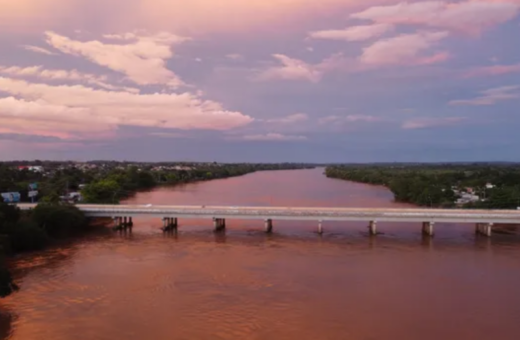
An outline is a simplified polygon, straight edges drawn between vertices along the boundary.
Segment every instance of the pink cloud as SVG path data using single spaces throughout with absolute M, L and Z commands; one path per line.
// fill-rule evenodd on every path
M 493 105 L 500 101 L 515 99 L 520 98 L 520 86 L 504 86 L 485 90 L 480 92 L 480 96 L 474 98 L 468 99 L 453 100 L 449 102 L 449 105 L 465 105 L 482 106 Z
M 303 113 L 297 113 L 284 117 L 280 118 L 268 119 L 267 121 L 268 123 L 287 124 L 292 124 L 300 122 L 307 121 L 308 119 L 308 115 Z
M 287 56 L 278 54 L 272 55 L 281 62 L 282 65 L 270 67 L 260 72 L 255 78 L 257 80 L 263 81 L 279 79 L 288 80 L 302 80 L 316 83 L 320 81 L 325 73 L 333 71 L 344 71 L 353 70 L 355 66 L 353 61 L 344 58 L 342 54 L 338 53 L 339 54 L 334 54 L 317 64 L 310 64 L 298 59 L 291 58 Z
M 402 129 L 419 129 L 437 127 L 444 127 L 457 125 L 461 123 L 467 119 L 464 117 L 447 117 L 445 118 L 420 118 L 412 119 L 405 121 L 402 125 Z
M 520 62 L 519 64 L 505 65 L 497 65 L 481 67 L 474 68 L 468 71 L 465 75 L 467 77 L 490 76 L 494 76 L 513 73 L 520 73 Z
M 147 36 L 130 33 L 122 35 L 109 35 L 108 38 L 127 41 L 127 44 L 107 44 L 96 40 L 84 42 L 70 39 L 52 32 L 46 32 L 48 44 L 64 53 L 84 57 L 94 63 L 124 74 L 132 81 L 140 85 L 160 84 L 175 88 L 183 85 L 182 79 L 166 68 L 166 60 L 173 56 L 171 45 L 183 42 L 188 39 L 167 33 L 162 33 Z
M 44 48 L 36 46 L 28 45 L 23 45 L 22 47 L 27 50 L 30 51 L 37 53 L 49 55 L 57 55 L 57 53 L 52 52 Z
M 375 6 L 351 15 L 351 18 L 371 20 L 377 23 L 383 24 L 404 25 L 418 25 L 471 34 L 478 34 L 483 30 L 508 21 L 516 17 L 520 8 L 519 2 L 514 0 L 495 1 L 489 0 L 450 2 L 438 1 L 402 2 L 394 5 L 382 6 Z
M 274 66 L 262 71 L 257 77 L 258 80 L 271 80 L 275 79 L 294 80 L 304 80 L 312 82 L 318 82 L 322 76 L 322 72 L 318 70 L 316 66 L 308 64 L 301 60 L 291 58 L 285 55 L 275 54 L 272 56 L 279 61 L 282 65 L 278 66 Z
M 427 56 L 421 54 L 423 51 L 428 50 L 440 41 L 448 36 L 448 32 L 419 32 L 412 34 L 404 34 L 394 37 L 377 41 L 371 45 L 363 49 L 363 52 L 359 59 L 362 63 L 372 65 L 410 64 L 429 64 L 446 60 L 447 56 L 445 52 L 437 53 Z
M 98 86 L 105 89 L 112 90 L 122 90 L 124 91 L 138 93 L 140 89 L 115 86 L 107 83 L 108 78 L 105 76 L 97 76 L 92 74 L 84 73 L 74 70 L 69 71 L 63 70 L 44 69 L 43 66 L 34 66 L 22 68 L 14 66 L 10 67 L 0 66 L 0 74 L 8 75 L 12 77 L 23 77 L 21 78 L 33 77 L 50 80 L 56 80 L 79 81 Z
M 250 117 L 239 112 L 223 110 L 221 103 L 202 99 L 190 93 L 174 94 L 142 94 L 97 90 L 80 85 L 68 86 L 64 85 L 58 86 L 30 83 L 20 80 L 0 77 L 0 91 L 22 99 L 7 98 L 0 101 L 0 108 L 3 130 L 7 129 L 12 132 L 18 132 L 22 124 L 33 129 L 46 125 L 46 131 L 53 131 L 52 135 L 69 136 L 72 132 L 83 131 L 87 133 L 113 131 L 120 125 L 142 126 L 181 129 L 188 130 L 192 129 L 227 130 L 246 125 L 254 120 Z
M 371 25 L 366 25 L 354 26 L 341 30 L 329 30 L 315 31 L 310 33 L 309 37 L 317 39 L 339 40 L 350 41 L 362 41 L 381 36 L 385 33 L 393 29 L 393 25 L 385 24 L 373 24 Z

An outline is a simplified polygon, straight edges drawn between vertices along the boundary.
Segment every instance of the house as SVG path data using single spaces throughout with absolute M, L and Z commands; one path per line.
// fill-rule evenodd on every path
M 18 166 L 18 169 L 19 171 L 26 170 L 34 172 L 38 172 L 40 173 L 44 172 L 44 170 L 42 166 Z
M 496 186 L 490 183 L 487 183 L 486 185 L 486 189 L 492 189 Z

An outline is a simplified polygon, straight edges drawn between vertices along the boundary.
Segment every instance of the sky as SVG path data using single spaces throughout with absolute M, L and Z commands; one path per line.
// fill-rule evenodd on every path
M 0 0 L 0 160 L 44 159 L 59 160 L 198 161 L 239 162 L 389 162 L 520 161 L 520 0 L 401 1 L 397 0 L 33 0 Z

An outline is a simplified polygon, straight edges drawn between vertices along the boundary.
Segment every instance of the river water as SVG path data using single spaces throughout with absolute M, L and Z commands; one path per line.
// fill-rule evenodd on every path
M 316 234 L 317 223 L 274 222 L 274 234 L 264 234 L 262 221 L 228 221 L 226 234 L 213 234 L 210 220 L 181 220 L 177 235 L 165 235 L 160 231 L 161 221 L 154 219 L 137 219 L 132 233 L 108 233 L 89 237 L 73 244 L 35 254 L 27 254 L 14 259 L 14 275 L 21 287 L 20 291 L 0 301 L 0 339 L 30 340 L 93 339 L 127 340 L 136 339 L 296 339 L 300 340 L 333 339 L 365 340 L 388 339 L 428 339 L 520 340 L 520 240 L 514 236 L 494 235 L 492 239 L 475 238 L 473 225 L 436 225 L 434 240 L 422 239 L 419 225 L 410 224 L 380 223 L 377 228 L 384 234 L 373 237 L 367 235 L 366 223 L 326 223 L 324 236 Z M 254 173 L 243 177 L 165 188 L 138 194 L 127 203 L 149 204 L 341 206 L 404 206 L 393 201 L 388 189 L 326 178 L 321 169 Z

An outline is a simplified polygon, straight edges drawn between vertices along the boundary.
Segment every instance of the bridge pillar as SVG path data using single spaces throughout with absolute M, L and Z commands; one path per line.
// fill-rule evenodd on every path
M 491 237 L 492 233 L 492 229 L 493 223 L 477 223 L 476 226 L 476 234 L 478 235 L 482 235 L 487 237 Z
M 171 218 L 170 225 L 170 226 L 172 230 L 176 230 L 178 226 L 178 222 L 177 218 Z
M 162 226 L 163 231 L 166 231 L 168 226 L 168 218 L 164 217 L 163 220 L 163 228 Z
M 123 217 L 123 228 L 126 229 L 128 225 L 127 217 L 125 217 L 127 216 Z
M 265 222 L 265 229 L 266 233 L 272 233 L 273 226 L 272 219 L 266 219 Z
M 128 227 L 132 228 L 133 226 L 133 222 L 132 217 L 129 217 L 128 226 Z
M 320 220 L 318 223 L 318 234 L 321 234 L 319 235 L 323 234 L 323 222 Z
M 219 218 L 215 218 L 213 219 L 214 223 L 214 230 L 217 232 L 224 231 L 226 226 L 225 221 L 225 219 Z
M 422 227 L 422 234 L 426 236 L 432 236 L 434 235 L 434 231 L 433 226 L 434 226 L 434 222 L 423 222 Z
M 369 234 L 372 235 L 377 235 L 377 222 L 375 221 L 370 221 L 368 228 L 369 230 Z

